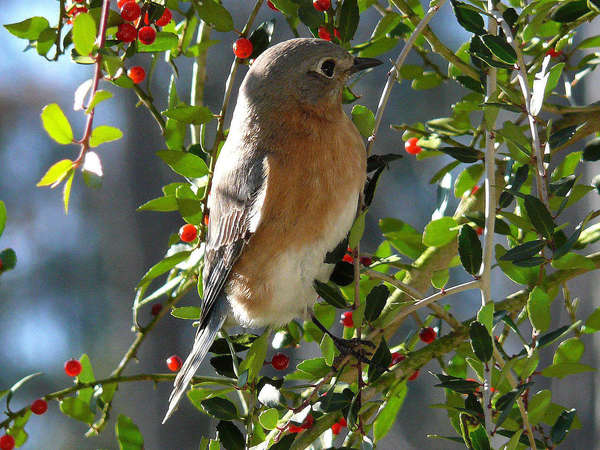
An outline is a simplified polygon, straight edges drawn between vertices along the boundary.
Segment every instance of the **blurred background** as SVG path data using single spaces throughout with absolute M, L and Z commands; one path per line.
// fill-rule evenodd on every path
M 77 173 L 68 217 L 64 215 L 60 191 L 34 187 L 49 166 L 60 159 L 75 157 L 78 148 L 56 145 L 43 131 L 39 114 L 45 104 L 57 102 L 67 114 L 78 137 L 84 128 L 84 114 L 72 111 L 73 93 L 79 84 L 92 76 L 92 67 L 72 64 L 67 56 L 56 63 L 46 62 L 33 51 L 23 52 L 26 43 L 0 28 L 3 56 L 0 60 L 0 197 L 8 208 L 8 221 L 0 248 L 13 247 L 19 257 L 16 269 L 3 275 L 0 284 L 0 389 L 6 389 L 23 376 L 38 371 L 45 373 L 16 394 L 11 406 L 16 410 L 39 396 L 70 385 L 71 381 L 63 372 L 63 361 L 88 353 L 97 377 L 108 376 L 132 341 L 131 318 L 132 290 L 146 270 L 165 254 L 168 237 L 183 224 L 177 213 L 135 212 L 138 205 L 161 195 L 160 186 L 181 179 L 154 155 L 163 138 L 146 108 L 137 108 L 134 93 L 103 82 L 101 88 L 115 92 L 115 97 L 97 107 L 95 123 L 117 126 L 124 131 L 124 139 L 98 148 L 105 174 L 102 189 L 89 190 Z M 436 187 L 427 182 L 448 157 L 419 161 L 404 153 L 400 134 L 389 129 L 389 125 L 446 116 L 463 91 L 453 82 L 430 91 L 412 91 L 406 82 L 395 87 L 375 147 L 377 153 L 400 153 L 406 156 L 385 172 L 367 220 L 363 249 L 373 252 L 382 238 L 376 223 L 380 217 L 397 217 L 420 229 L 428 222 L 435 207 Z M 62 416 L 55 401 L 44 416 L 33 416 L 27 428 L 30 436 L 23 449 L 76 449 L 119 448 L 114 437 L 114 419 L 121 412 L 131 417 L 143 434 L 147 449 L 196 449 L 203 434 L 214 437 L 215 424 L 183 400 L 179 412 L 165 425 L 160 425 L 171 386 L 167 383 L 123 383 L 115 400 L 112 420 L 101 437 L 84 438 L 85 425 Z M 444 410 L 423 407 L 443 400 L 443 393 L 427 370 L 437 370 L 432 363 L 411 386 L 395 427 L 379 449 L 461 448 L 449 442 L 428 439 L 425 434 L 453 435 Z M 556 384 L 541 378 L 534 389 L 552 388 L 554 401 L 577 409 L 585 430 L 571 433 L 563 448 L 600 448 L 600 406 L 597 374 L 580 374 Z M 173 353 L 186 357 L 195 332 L 188 323 L 167 316 L 140 349 L 138 364 L 130 364 L 125 373 L 166 372 L 165 359 Z M 213 33 L 221 41 L 210 49 L 205 103 L 214 111 L 219 111 L 226 77 L 232 60 L 233 33 Z M 0 7 L 0 24 L 14 23 L 35 15 L 57 17 L 57 2 L 30 0 Z M 448 3 L 434 19 L 432 26 L 448 47 L 455 49 L 470 36 L 457 26 Z M 360 102 L 375 111 L 389 63 L 368 73 L 354 89 L 362 96 Z M 600 302 L 594 299 L 596 274 L 571 285 L 573 294 L 582 298 L 581 314 L 589 314 Z M 475 290 L 451 298 L 459 319 L 466 319 L 476 313 L 480 300 Z M 160 109 L 164 109 L 170 69 L 162 60 L 158 65 L 152 90 Z M 255 23 L 276 18 L 275 43 L 293 37 L 282 16 L 264 6 Z M 240 29 L 254 2 L 224 0 Z M 179 61 L 180 76 L 177 86 L 181 98 L 189 98 L 190 65 Z M 599 100 L 592 77 L 574 95 L 581 104 Z M 598 339 L 586 334 L 586 354 L 582 362 L 598 367 Z M 361 29 L 356 40 L 367 39 L 379 16 L 373 9 L 361 17 Z M 495 301 L 518 288 L 499 273 L 495 277 Z M 319 351 L 315 343 L 288 352 L 294 364 Z M 189 295 L 180 305 L 197 304 L 197 296 Z M 540 366 L 550 363 L 553 352 L 546 351 Z M 400 47 L 381 57 L 385 61 L 398 55 Z M 452 274 L 450 284 L 462 281 L 460 272 Z M 149 307 L 141 313 L 142 320 L 150 320 Z M 571 220 L 581 216 L 581 211 L 569 211 Z M 402 336 L 417 325 L 408 322 Z M 149 59 L 139 58 L 138 62 L 148 68 Z M 206 363 L 200 373 L 213 373 Z M 236 87 L 247 69 L 243 66 Z M 591 192 L 588 201 L 598 202 Z

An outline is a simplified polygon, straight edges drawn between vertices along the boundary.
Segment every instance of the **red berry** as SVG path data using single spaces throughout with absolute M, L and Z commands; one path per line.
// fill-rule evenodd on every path
M 342 260 L 345 262 L 349 262 L 347 263 L 353 264 L 354 260 L 352 256 L 348 254 L 345 254 Z
M 138 34 L 138 38 L 141 43 L 145 45 L 150 45 L 155 41 L 156 35 L 156 30 L 153 28 L 149 26 L 144 26 L 139 30 Z
M 270 0 L 267 1 L 267 6 L 271 9 L 275 11 L 279 11 L 275 6 Z
M 239 38 L 234 42 L 233 47 L 233 51 L 236 56 L 241 59 L 245 59 L 251 56 L 253 50 L 253 46 L 252 42 L 248 39 L 244 38 Z
M 331 429 L 333 434 L 336 435 L 340 434 L 342 427 L 342 425 L 338 423 L 334 423 L 331 427 Z
M 288 431 L 291 433 L 299 433 L 303 431 L 305 429 L 300 426 L 298 426 L 291 424 L 288 427 Z
M 552 56 L 550 57 L 553 58 L 557 58 L 561 56 L 562 55 L 562 51 L 557 51 L 553 48 L 551 48 L 546 51 L 546 55 Z
M 323 12 L 329 10 L 331 6 L 331 1 L 329 0 L 314 0 L 313 3 L 314 8 L 319 11 Z
M 419 370 L 417 370 L 407 379 L 410 381 L 412 381 L 416 379 L 419 375 Z
M 0 270 L 2 270 L 3 266 L 2 260 L 0 258 Z
M 314 419 L 312 415 L 309 414 L 305 419 L 302 424 L 302 428 L 304 429 L 308 429 L 312 427 L 314 423 Z
M 430 343 L 434 341 L 436 339 L 437 335 L 436 331 L 431 327 L 426 327 L 421 329 L 419 333 L 419 337 L 422 341 L 426 343 Z
M 417 145 L 417 143 L 419 139 L 416 137 L 415 137 L 408 139 L 405 143 L 405 149 L 407 153 L 412 154 L 418 154 L 422 151 L 421 147 Z
M 334 28 L 334 35 L 337 39 L 341 41 L 342 39 L 341 40 L 341 35 L 338 29 L 336 28 Z
M 161 303 L 155 303 L 157 304 L 153 304 L 151 308 L 151 315 L 153 316 L 157 316 L 161 311 L 163 307 Z
M 344 325 L 346 327 L 354 327 L 353 317 L 352 316 L 352 311 L 348 311 L 343 313 L 342 312 L 340 323 Z
M 119 9 L 122 8 L 124 4 L 130 2 L 135 1 L 133 0 L 118 0 L 117 5 Z
M 128 23 L 123 23 L 119 25 L 118 30 L 116 34 L 116 38 L 121 41 L 126 43 L 133 42 L 136 38 L 138 34 L 136 28 L 132 24 Z
M 479 185 L 475 185 L 472 189 L 470 195 L 475 195 L 478 191 L 480 188 L 480 186 Z
M 176 355 L 171 355 L 166 361 L 166 363 L 168 367 L 172 372 L 176 372 L 179 371 L 182 365 L 182 361 L 180 357 Z
M 484 230 L 482 227 L 477 227 L 476 230 L 477 235 L 481 236 L 483 234 Z
M 320 26 L 318 29 L 318 37 L 324 40 L 331 41 L 331 35 L 327 28 L 323 26 Z
M 47 402 L 44 400 L 40 398 L 41 399 L 37 399 L 31 404 L 30 408 L 33 413 L 37 415 L 41 415 L 45 413 L 47 411 L 48 407 Z
M 166 7 L 162 15 L 155 23 L 158 26 L 163 27 L 167 25 L 171 22 L 172 16 L 172 15 L 171 11 L 167 8 Z
M 197 227 L 191 224 L 186 224 L 181 227 L 179 231 L 179 235 L 180 239 L 184 242 L 190 242 L 194 241 L 197 237 L 198 232 Z
M 207 213 L 205 216 L 204 214 L 203 221 L 204 225 L 208 226 L 209 222 L 209 216 Z
M 347 422 L 345 418 L 343 417 L 337 422 L 343 427 L 347 427 Z
M 277 370 L 286 370 L 289 365 L 290 360 L 288 356 L 282 353 L 278 353 L 273 356 L 271 363 L 273 367 Z
M 74 377 L 78 376 L 81 372 L 82 371 L 82 367 L 81 362 L 75 359 L 72 359 L 65 362 L 64 367 L 65 373 L 69 376 Z
M 142 82 L 145 78 L 146 74 L 144 69 L 140 66 L 133 66 L 128 70 L 127 74 L 130 79 L 136 84 L 138 84 Z
M 139 18 L 141 14 L 141 8 L 138 4 L 133 1 L 128 1 L 122 6 L 121 11 L 121 16 L 125 21 L 132 22 Z
M 13 436 L 9 435 L 3 435 L 0 439 L 0 450 L 11 450 L 14 448 L 15 444 L 15 440 Z
M 72 17 L 76 17 L 79 14 L 88 12 L 88 8 L 85 6 L 79 6 L 81 7 L 76 7 L 71 10 L 72 13 Z
M 393 352 L 392 355 L 392 360 L 390 364 L 390 367 L 397 364 L 407 358 L 402 354 L 398 352 Z
M 86 1 L 84 0 L 73 0 L 77 3 L 83 3 Z
M 360 257 L 360 263 L 365 266 L 369 266 L 373 263 L 372 258 L 368 257 Z

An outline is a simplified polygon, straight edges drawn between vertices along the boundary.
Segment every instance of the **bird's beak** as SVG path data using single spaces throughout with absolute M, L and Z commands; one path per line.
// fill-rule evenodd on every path
M 353 66 L 350 69 L 350 73 L 352 74 L 362 70 L 377 66 L 382 64 L 382 61 L 374 58 L 367 58 L 355 57 Z

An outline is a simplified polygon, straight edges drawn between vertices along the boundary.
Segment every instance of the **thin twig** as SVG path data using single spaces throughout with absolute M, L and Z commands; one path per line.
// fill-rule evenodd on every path
M 518 43 L 514 38 L 510 27 L 503 19 L 499 12 L 494 9 L 492 13 L 502 28 L 508 42 L 514 50 L 517 56 L 517 61 L 518 67 L 517 76 L 524 99 L 532 140 L 532 147 L 536 161 L 536 184 L 541 201 L 548 207 L 548 193 L 546 183 L 546 170 L 544 164 L 544 152 L 542 148 L 534 116 L 531 112 L 531 107 L 532 93 L 528 83 L 527 74 L 527 69 L 521 49 Z M 550 56 L 545 57 L 550 58 Z
M 365 269 L 363 273 L 364 273 L 370 277 L 384 281 L 392 285 L 416 300 L 420 300 L 422 298 L 422 294 L 418 290 L 385 273 L 376 271 L 372 269 Z
M 370 154 L 376 138 L 377 133 L 381 123 L 384 111 L 387 105 L 391 91 L 399 76 L 399 72 L 411 49 L 414 43 L 429 22 L 446 0 L 440 0 L 438 4 L 430 7 L 427 13 L 415 28 L 406 43 L 388 74 L 387 81 L 379 101 L 375 117 L 375 122 L 372 134 L 369 138 L 369 142 L 367 148 L 367 155 Z
M 206 80 L 207 70 L 206 62 L 208 49 L 203 49 L 194 60 L 190 96 L 190 104 L 194 106 L 201 106 L 203 103 L 204 89 Z M 197 33 L 196 43 L 201 44 L 210 38 L 211 27 L 205 22 L 201 20 Z M 201 143 L 201 127 L 204 125 L 197 125 L 191 124 L 191 140 L 192 144 L 196 144 Z
M 133 89 L 141 103 L 146 106 L 157 123 L 160 129 L 162 134 L 164 135 L 166 131 L 166 127 L 164 119 L 156 108 L 153 103 L 153 99 L 141 88 L 136 84 L 134 84 Z

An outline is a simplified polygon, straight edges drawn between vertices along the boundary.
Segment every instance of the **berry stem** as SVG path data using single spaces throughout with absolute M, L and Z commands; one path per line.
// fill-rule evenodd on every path
M 96 41 L 97 41 L 98 51 L 95 57 L 95 68 L 92 86 L 89 96 L 90 102 L 94 97 L 98 88 L 99 82 L 102 77 L 102 55 L 101 51 L 105 45 L 106 37 L 106 32 L 110 7 L 110 0 L 103 0 L 102 8 L 101 12 L 99 29 Z M 84 134 L 80 142 L 81 146 L 79 155 L 73 164 L 73 168 L 79 167 L 83 162 L 86 153 L 89 148 L 89 141 L 91 137 L 95 108 L 92 108 L 88 115 L 84 132 Z

